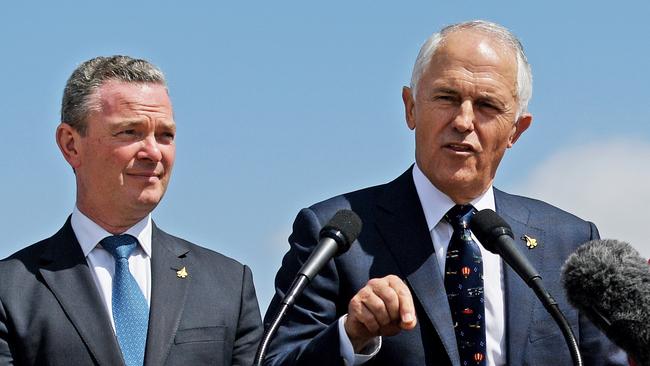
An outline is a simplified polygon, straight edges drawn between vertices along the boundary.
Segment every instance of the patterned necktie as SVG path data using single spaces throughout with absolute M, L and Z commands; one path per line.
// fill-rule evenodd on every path
M 483 273 L 482 257 L 478 245 L 472 238 L 468 225 L 471 218 L 477 211 L 470 205 L 456 205 L 444 216 L 453 228 L 453 233 L 448 247 L 445 268 L 445 284 L 460 355 L 461 365 L 467 366 L 472 365 L 486 366 L 486 342 Z
M 130 235 L 118 235 L 104 238 L 101 242 L 103 248 L 109 252 L 115 259 L 115 272 L 113 277 L 112 294 L 112 310 L 116 333 L 126 366 L 142 366 L 144 361 L 144 354 L 148 329 L 149 307 L 143 294 L 135 279 L 130 272 L 128 259 L 138 243 L 136 238 Z

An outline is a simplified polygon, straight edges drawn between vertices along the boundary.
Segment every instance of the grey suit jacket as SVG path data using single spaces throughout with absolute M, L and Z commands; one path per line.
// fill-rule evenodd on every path
M 12 364 L 25 365 L 123 365 L 121 353 L 103 302 L 68 219 L 62 229 L 53 236 L 20 251 L 0 262 L 0 365 Z M 152 282 L 150 316 L 144 365 L 251 365 L 262 330 L 259 310 L 249 268 L 229 258 L 165 233 L 154 225 L 152 235 L 152 255 L 151 262 Z M 176 272 L 185 266 L 188 275 L 184 278 L 179 277 Z
M 278 307 L 279 300 L 288 288 L 294 275 L 317 243 L 319 230 L 340 209 L 353 209 L 363 220 L 363 230 L 348 252 L 329 262 L 296 302 L 270 345 L 266 365 L 342 365 L 336 319 L 347 312 L 348 302 L 369 279 L 394 274 L 405 280 L 414 297 L 418 324 L 414 330 L 383 338 L 380 352 L 365 365 L 460 365 L 457 346 L 444 284 L 424 214 L 409 170 L 393 182 L 338 196 L 303 210 L 298 214 L 289 240 L 291 246 L 276 277 L 276 295 L 267 312 L 266 323 Z M 585 365 L 626 365 L 625 355 L 614 346 L 584 317 L 568 305 L 559 280 L 561 264 L 579 244 L 599 236 L 594 225 L 540 201 L 511 195 L 495 190 L 496 211 L 511 225 L 521 250 L 540 272 L 549 291 L 558 301 L 578 339 Z M 504 264 L 506 347 L 507 366 L 523 365 L 558 366 L 572 364 L 570 354 L 559 329 L 532 292 L 514 272 Z M 520 238 L 524 235 L 537 239 L 538 247 L 529 250 Z

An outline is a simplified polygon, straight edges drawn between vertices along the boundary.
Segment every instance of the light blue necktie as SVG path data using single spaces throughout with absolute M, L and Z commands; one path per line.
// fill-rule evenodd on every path
M 130 235 L 118 235 L 104 238 L 101 242 L 102 247 L 110 253 L 115 259 L 115 272 L 113 277 L 112 294 L 112 309 L 117 337 L 126 366 L 142 366 L 144 361 L 144 355 L 148 328 L 149 308 L 145 298 L 135 279 L 130 272 L 128 259 L 131 254 L 138 244 L 137 239 Z

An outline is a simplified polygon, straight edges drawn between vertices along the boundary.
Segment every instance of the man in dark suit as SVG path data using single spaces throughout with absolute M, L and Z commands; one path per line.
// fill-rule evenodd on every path
M 76 208 L 58 233 L 14 254 L 0 263 L 0 365 L 251 365 L 262 331 L 259 310 L 249 268 L 229 258 L 166 233 L 153 224 L 150 214 L 162 198 L 169 182 L 175 154 L 175 123 L 164 77 L 158 68 L 146 61 L 123 56 L 96 57 L 80 65 L 69 78 L 63 95 L 62 120 L 56 131 L 56 141 L 64 157 L 74 170 L 77 188 Z
M 520 249 L 540 272 L 576 334 L 585 365 L 624 365 L 625 357 L 577 311 L 568 305 L 559 282 L 560 267 L 566 257 L 581 243 L 599 237 L 595 226 L 546 203 L 501 192 L 491 185 L 502 157 L 530 125 L 533 117 L 527 111 L 533 80 L 520 42 L 506 29 L 494 23 L 475 21 L 453 25 L 430 37 L 419 52 L 410 86 L 402 89 L 407 126 L 415 132 L 415 164 L 392 182 L 335 197 L 300 211 L 294 225 L 289 248 L 276 278 L 277 293 L 267 313 L 267 322 L 290 284 L 293 277 L 317 243 L 319 230 L 338 209 L 352 209 L 363 219 L 363 230 L 349 251 L 329 262 L 297 301 L 270 346 L 266 365 L 327 365 L 348 364 L 391 365 L 571 365 L 571 357 L 558 327 L 530 290 L 500 258 L 480 247 L 466 225 L 476 210 L 492 208 L 511 225 Z

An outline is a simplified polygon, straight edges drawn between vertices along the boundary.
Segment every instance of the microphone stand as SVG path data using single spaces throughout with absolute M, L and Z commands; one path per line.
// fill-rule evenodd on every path
M 553 318 L 560 329 L 564 337 L 572 358 L 574 366 L 583 366 L 583 363 L 576 338 L 567 320 L 559 308 L 557 301 L 546 291 L 542 283 L 541 277 L 537 276 L 526 282 L 531 289 L 532 289 L 547 311 Z
M 270 341 L 275 334 L 281 322 L 288 312 L 288 311 L 294 304 L 297 297 L 310 282 L 309 278 L 305 275 L 301 273 L 295 280 L 287 293 L 282 300 L 280 310 L 275 315 L 269 325 L 265 330 L 263 334 L 262 340 L 257 350 L 254 365 L 257 366 L 262 366 Z

